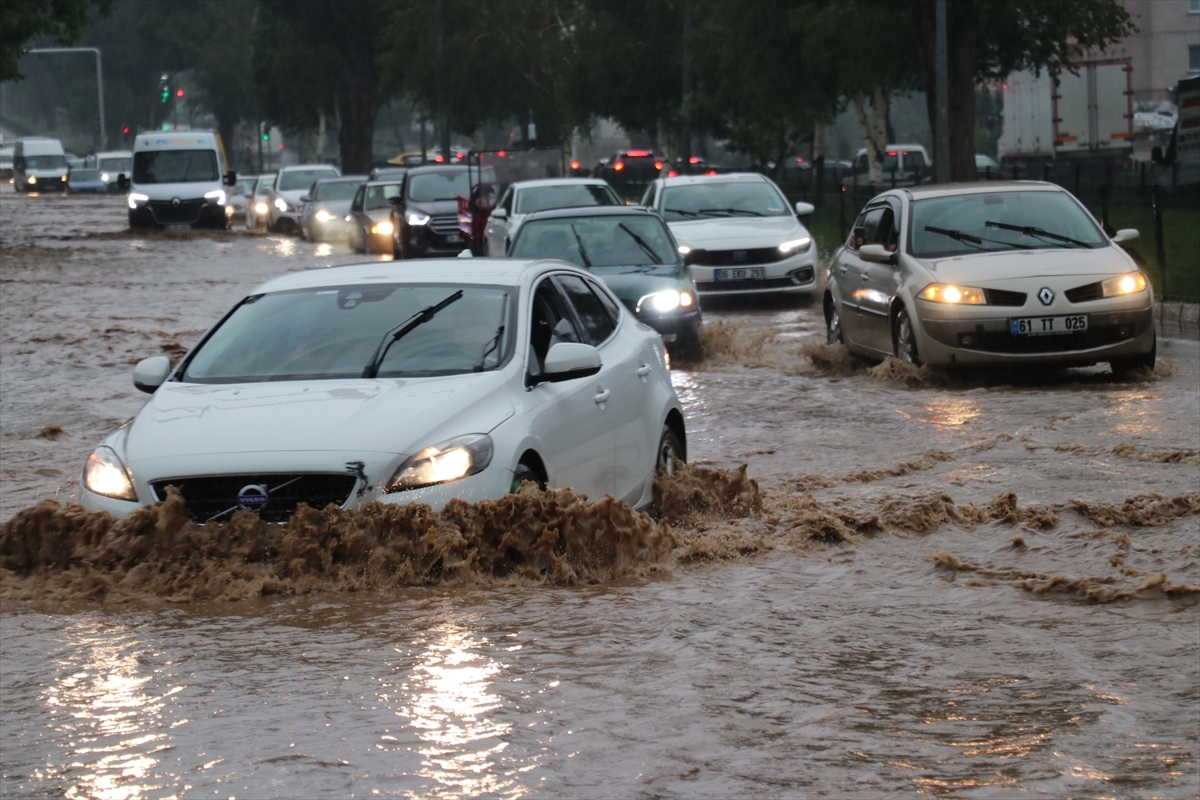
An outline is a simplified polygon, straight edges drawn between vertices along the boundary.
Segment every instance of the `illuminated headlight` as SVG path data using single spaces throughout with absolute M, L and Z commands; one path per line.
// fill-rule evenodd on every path
M 139 203 L 150 201 L 148 195 L 131 192 L 127 198 L 128 207 L 131 209 L 137 209 Z
M 641 297 L 637 304 L 635 310 L 639 313 L 646 309 L 661 313 L 669 312 L 681 307 L 689 307 L 694 303 L 694 299 L 690 293 L 673 290 L 664 290 Z
M 985 305 L 986 301 L 983 291 L 977 288 L 940 284 L 930 284 L 918 295 L 922 299 L 941 303 L 979 305 Z
M 1108 297 L 1125 295 L 1143 291 L 1147 286 L 1147 280 L 1141 272 L 1134 272 L 1107 280 L 1102 283 L 1103 296 Z
M 454 481 L 480 472 L 488 466 L 493 454 L 492 440 L 485 434 L 473 434 L 455 438 L 424 449 L 407 459 L 398 469 L 386 488 L 384 493 L 394 493 Z
M 428 224 L 430 220 L 430 215 L 417 212 L 409 212 L 406 217 L 408 225 L 419 226 Z
M 276 209 L 281 212 L 285 212 L 289 210 L 289 204 L 281 198 L 276 198 L 273 203 Z
M 679 245 L 677 249 L 681 255 L 686 255 L 691 252 L 692 248 L 686 245 Z
M 60 180 L 64 182 L 68 181 L 68 175 L 65 174 L 61 176 Z
M 391 235 L 394 231 L 393 223 L 389 220 L 385 220 L 372 225 L 370 230 L 372 234 L 381 235 Z
M 226 202 L 226 193 L 222 190 L 216 190 L 205 193 L 204 198 L 206 201 L 220 205 L 224 205 Z
M 336 216 L 323 209 L 319 209 L 314 215 L 316 220 L 320 222 L 330 222 L 338 218 Z
M 130 501 L 137 501 L 136 491 L 128 471 L 112 449 L 105 446 L 99 446 L 90 455 L 85 465 L 83 478 L 85 487 L 94 494 Z
M 259 215 L 263 215 L 267 214 L 269 210 L 269 206 L 264 202 L 259 201 L 255 203 L 254 207 L 255 213 Z
M 232 216 L 235 212 L 235 207 L 233 204 L 225 205 L 225 212 L 226 216 Z
M 811 237 L 803 237 L 797 239 L 786 241 L 778 245 L 778 248 L 781 253 L 788 254 L 797 253 L 797 254 L 806 252 L 810 249 L 812 241 Z
M 28 178 L 28 183 L 32 184 L 36 184 L 37 182 L 37 177 L 34 175 L 30 175 Z
M 100 179 L 104 182 L 108 182 L 110 181 L 110 177 L 108 173 L 103 173 L 100 175 Z

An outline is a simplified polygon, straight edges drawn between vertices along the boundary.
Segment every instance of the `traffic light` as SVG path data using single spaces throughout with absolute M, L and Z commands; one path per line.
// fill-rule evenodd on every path
M 264 131 L 262 135 L 262 138 L 264 142 L 269 142 L 270 138 L 270 136 L 269 131 L 265 130 Z
M 178 88 L 175 93 L 176 97 L 181 98 L 185 97 L 185 90 L 182 88 Z
M 169 99 L 170 95 L 168 88 L 164 86 L 161 95 L 161 103 L 167 103 Z
M 160 82 L 161 103 L 167 103 L 170 98 L 169 80 L 168 75 L 165 73 L 161 75 Z

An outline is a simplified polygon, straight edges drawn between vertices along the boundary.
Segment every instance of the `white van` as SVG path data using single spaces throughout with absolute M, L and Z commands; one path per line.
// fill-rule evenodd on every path
M 68 164 L 60 140 L 40 137 L 26 137 L 18 140 L 15 145 L 13 159 L 13 182 L 15 190 L 19 192 L 67 192 Z
M 883 185 L 887 188 L 931 182 L 931 164 L 926 150 L 922 145 L 914 143 L 888 143 L 883 156 L 882 171 Z M 855 185 L 867 185 L 869 170 L 868 154 L 866 148 L 860 148 L 856 154 L 853 166 L 853 176 L 845 182 Z
M 140 132 L 134 141 L 132 173 L 124 182 L 118 177 L 120 189 L 128 189 L 129 224 L 131 228 L 177 226 L 224 228 L 228 225 L 225 207 L 227 203 L 226 186 L 236 183 L 234 172 L 225 173 L 226 158 L 219 134 L 214 131 Z

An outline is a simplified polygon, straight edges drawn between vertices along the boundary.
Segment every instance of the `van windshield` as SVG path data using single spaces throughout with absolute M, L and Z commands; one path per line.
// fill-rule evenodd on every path
M 25 168 L 28 170 L 39 170 L 60 169 L 67 166 L 67 162 L 65 156 L 61 155 L 32 155 L 25 157 Z
M 200 150 L 165 150 L 137 152 L 134 156 L 133 183 L 144 184 L 216 181 L 220 178 L 215 150 Z

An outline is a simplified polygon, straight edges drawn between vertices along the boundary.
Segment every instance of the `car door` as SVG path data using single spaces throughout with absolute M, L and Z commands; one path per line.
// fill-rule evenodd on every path
M 495 217 L 494 212 L 489 217 L 485 232 L 485 236 L 487 243 L 487 255 L 497 257 L 507 255 L 506 248 L 506 242 L 510 241 L 509 235 L 510 229 L 510 218 L 500 219 Z M 507 218 L 513 213 L 515 191 L 509 186 L 496 209 L 504 208 Z
M 886 353 L 893 352 L 890 312 L 892 301 L 896 294 L 899 274 L 897 266 L 887 263 L 861 261 L 862 296 L 859 305 L 863 343 L 874 350 Z M 881 245 L 895 253 L 899 239 L 897 223 L 900 217 L 898 202 L 890 198 L 881 205 L 871 209 L 866 227 L 866 243 Z
M 651 455 L 658 436 L 651 443 L 646 412 L 651 389 L 646 380 L 652 364 L 642 356 L 639 338 L 618 335 L 619 311 L 601 288 L 591 281 L 575 274 L 563 274 L 555 277 L 579 318 L 585 341 L 600 349 L 603 366 L 599 374 L 600 388 L 606 398 L 599 406 L 605 417 L 613 448 L 613 465 L 609 493 L 632 504 L 642 497 L 646 480 L 652 473 Z
M 863 330 L 863 319 L 860 308 L 863 298 L 863 284 L 865 280 L 864 263 L 859 255 L 859 247 L 865 243 L 867 221 L 870 209 L 865 209 L 854 223 L 849 241 L 840 253 L 831 270 L 831 276 L 835 284 L 842 311 L 840 316 L 843 335 L 848 343 L 866 347 L 865 336 Z
M 527 382 L 533 384 L 524 399 L 528 402 L 533 433 L 539 441 L 550 484 L 556 487 L 570 487 L 594 500 L 613 491 L 614 444 L 610 429 L 611 414 L 606 414 L 604 369 L 597 375 L 554 383 L 538 381 L 544 358 L 550 347 L 559 342 L 586 342 L 575 313 L 552 277 L 548 276 L 540 281 L 532 295 L 530 335 L 527 345 Z

